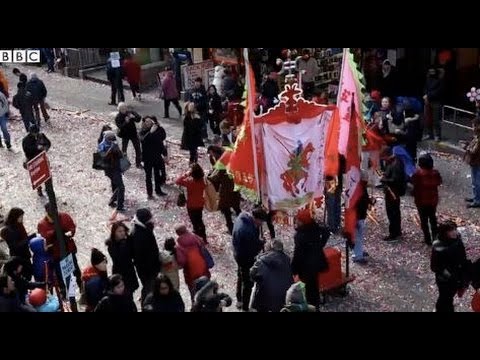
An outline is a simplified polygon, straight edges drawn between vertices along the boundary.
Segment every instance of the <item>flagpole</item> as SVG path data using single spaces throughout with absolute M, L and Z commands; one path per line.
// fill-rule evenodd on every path
M 349 48 L 343 48 L 342 63 L 342 64 L 339 81 L 340 81 L 339 84 L 337 98 L 337 105 L 338 107 L 340 103 L 341 93 L 342 84 L 341 82 L 343 78 L 344 68 L 346 64 L 347 56 L 347 51 L 349 51 Z
M 255 99 L 253 99 L 253 94 L 251 90 L 250 71 L 250 64 L 249 59 L 248 48 L 244 48 L 244 57 L 246 68 L 246 74 L 247 96 L 247 108 L 249 113 L 248 120 L 250 123 L 252 141 L 253 153 L 254 166 L 256 186 L 257 190 L 257 200 L 259 199 L 261 202 L 260 185 L 260 181 L 259 177 L 258 164 L 256 144 L 255 138 L 254 117 L 254 112 L 253 110 Z

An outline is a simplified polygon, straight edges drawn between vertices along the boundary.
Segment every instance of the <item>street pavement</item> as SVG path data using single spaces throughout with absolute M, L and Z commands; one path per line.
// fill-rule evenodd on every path
M 113 123 L 115 108 L 108 105 L 110 90 L 108 86 L 46 73 L 36 68 L 20 67 L 28 75 L 34 70 L 47 85 L 52 120 L 42 128 L 54 144 L 49 154 L 60 210 L 70 212 L 78 225 L 76 240 L 79 251 L 79 260 L 82 268 L 89 263 L 90 249 L 95 246 L 106 253 L 104 242 L 108 235 L 108 225 L 112 212 L 107 206 L 110 191 L 108 181 L 101 172 L 91 170 L 92 156 L 101 127 L 106 123 Z M 351 264 L 351 272 L 357 277 L 349 286 L 350 292 L 346 298 L 331 296 L 323 307 L 324 311 L 433 311 L 436 298 L 436 289 L 433 276 L 429 268 L 430 249 L 423 244 L 415 208 L 411 196 L 402 198 L 402 213 L 404 238 L 399 244 L 385 244 L 382 240 L 388 228 L 381 191 L 373 190 L 373 194 L 378 200 L 375 212 L 378 223 L 368 222 L 365 248 L 370 254 L 369 264 L 365 266 Z M 479 231 L 478 210 L 466 209 L 463 198 L 471 194 L 471 181 L 469 169 L 458 156 L 433 151 L 435 162 L 445 181 L 440 196 L 439 215 L 441 219 L 452 218 L 460 224 L 469 256 L 474 260 L 480 256 L 478 241 Z M 32 232 L 43 215 L 43 202 L 31 189 L 28 176 L 22 165 L 21 139 L 25 134 L 21 120 L 12 120 L 9 125 L 13 140 L 14 152 L 0 149 L 0 211 L 5 214 L 13 205 L 26 210 L 25 220 L 27 231 Z M 177 193 L 173 185 L 165 187 L 169 195 L 166 199 L 146 200 L 143 170 L 131 169 L 125 176 L 127 206 L 129 219 L 138 207 L 149 206 L 155 215 L 157 240 L 162 248 L 164 238 L 174 235 L 174 225 L 180 222 L 190 224 L 183 208 L 177 208 L 175 204 Z M 205 218 L 210 247 L 216 263 L 211 275 L 235 301 L 236 266 L 231 251 L 231 238 L 225 233 L 226 229 L 220 213 L 206 213 Z M 169 184 L 188 167 L 188 154 L 179 150 L 178 144 L 182 130 L 182 120 L 174 118 L 161 120 L 169 138 L 172 155 L 167 170 Z M 156 91 L 145 94 L 143 102 L 130 101 L 134 109 L 142 115 L 152 114 L 161 119 L 163 115 L 163 102 L 156 97 Z M 289 226 L 278 226 L 279 238 L 284 241 L 287 253 L 291 254 L 293 247 L 293 229 Z M 469 311 L 470 291 L 463 298 L 456 300 L 458 311 Z M 17 81 L 11 73 L 11 66 L 5 69 L 13 96 Z M 181 292 L 188 309 L 190 304 L 188 292 L 183 284 Z M 344 250 L 340 238 L 332 237 L 330 244 Z M 204 155 L 200 160 L 208 169 L 207 160 Z M 176 116 L 176 109 L 171 110 L 171 115 Z M 129 157 L 134 155 L 129 147 Z M 126 91 L 126 99 L 132 96 Z M 236 311 L 233 305 L 228 311 Z

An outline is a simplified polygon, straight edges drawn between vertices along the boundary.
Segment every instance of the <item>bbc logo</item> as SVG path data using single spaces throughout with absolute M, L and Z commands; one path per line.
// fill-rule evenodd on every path
M 40 63 L 40 50 L 0 50 L 0 63 Z

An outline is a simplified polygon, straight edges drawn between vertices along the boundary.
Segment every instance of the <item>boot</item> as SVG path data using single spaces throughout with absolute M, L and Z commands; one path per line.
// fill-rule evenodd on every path
M 41 187 L 40 186 L 37 190 L 37 193 L 39 197 L 43 197 L 44 195 Z

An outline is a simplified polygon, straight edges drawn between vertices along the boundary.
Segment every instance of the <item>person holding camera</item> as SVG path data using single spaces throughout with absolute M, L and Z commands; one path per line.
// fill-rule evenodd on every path
M 125 191 L 125 186 L 123 180 L 123 175 L 121 170 L 120 161 L 124 156 L 117 143 L 115 133 L 112 131 L 108 130 L 103 132 L 104 139 L 98 146 L 98 151 L 103 155 L 105 166 L 105 175 L 111 180 L 112 196 L 109 202 L 109 207 L 117 207 L 117 211 L 121 212 L 125 211 L 124 205 Z
M 146 186 L 148 199 L 153 199 L 152 172 L 155 180 L 155 193 L 159 196 L 166 196 L 167 194 L 161 190 L 161 186 L 166 180 L 166 174 L 165 163 L 163 156 L 167 156 L 167 150 L 164 144 L 166 137 L 166 133 L 163 127 L 159 125 L 157 118 L 154 116 L 148 116 L 143 119 L 142 129 L 140 132 L 140 137 L 142 148 L 142 156 L 146 178 Z
M 125 102 L 118 103 L 118 114 L 116 115 L 115 122 L 118 128 L 118 135 L 122 140 L 122 151 L 126 156 L 127 154 L 128 143 L 131 141 L 134 147 L 135 151 L 135 162 L 137 168 L 142 168 L 141 161 L 142 158 L 140 142 L 138 135 L 137 130 L 135 123 L 139 123 L 141 120 L 141 116 L 137 113 L 133 111 L 129 110 L 128 106 Z

